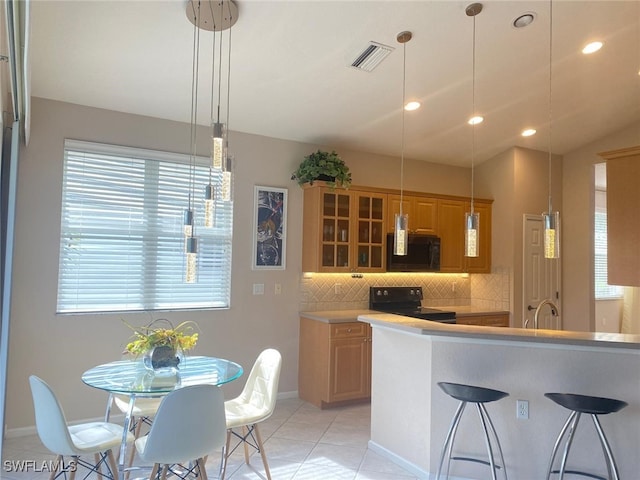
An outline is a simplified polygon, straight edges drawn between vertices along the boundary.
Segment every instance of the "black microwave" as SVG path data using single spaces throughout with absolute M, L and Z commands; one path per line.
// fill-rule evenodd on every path
M 435 272 L 440 271 L 440 238 L 436 236 L 416 234 L 408 234 L 407 239 L 407 255 L 393 255 L 394 239 L 394 234 L 390 232 L 387 236 L 387 271 L 392 272 Z

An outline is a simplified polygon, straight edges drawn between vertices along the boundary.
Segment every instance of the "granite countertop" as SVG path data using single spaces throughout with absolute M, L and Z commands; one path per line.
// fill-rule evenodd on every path
M 640 355 L 640 335 L 634 334 L 622 334 L 599 332 L 580 332 L 560 330 L 531 329 L 447 324 L 416 319 L 404 316 L 372 312 L 372 314 L 364 314 L 358 317 L 358 320 L 377 326 L 394 329 L 419 335 L 469 338 L 482 341 L 510 341 L 534 343 L 560 344 L 607 348 L 618 348 L 634 350 Z

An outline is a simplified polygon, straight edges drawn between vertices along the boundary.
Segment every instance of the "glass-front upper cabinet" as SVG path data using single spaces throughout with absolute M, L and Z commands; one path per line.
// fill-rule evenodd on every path
M 303 229 L 303 245 L 302 268 L 304 272 L 385 272 L 385 259 L 386 237 L 385 233 L 386 194 L 374 192 L 344 189 L 315 184 L 305 187 L 304 196 Z
M 322 194 L 321 208 L 322 214 L 322 248 L 321 267 L 331 269 L 349 269 L 352 263 L 350 258 L 351 216 L 352 212 L 351 207 L 351 194 L 347 192 L 325 190 Z
M 353 243 L 355 249 L 356 267 L 356 271 L 368 270 L 369 271 L 385 271 L 385 246 L 386 238 L 384 226 L 385 222 L 386 195 L 366 192 L 355 192 L 357 209 L 355 223 L 357 230 L 356 235 L 358 240 Z

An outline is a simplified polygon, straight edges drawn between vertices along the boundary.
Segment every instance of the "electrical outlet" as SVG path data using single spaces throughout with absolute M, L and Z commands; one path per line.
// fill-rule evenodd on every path
M 517 400 L 516 405 L 517 410 L 516 414 L 516 418 L 521 419 L 528 419 L 529 417 L 529 402 L 526 400 Z
M 335 285 L 334 283 L 334 294 L 336 295 L 340 295 L 342 292 L 342 288 L 341 290 L 342 285 L 340 283 L 336 283 Z

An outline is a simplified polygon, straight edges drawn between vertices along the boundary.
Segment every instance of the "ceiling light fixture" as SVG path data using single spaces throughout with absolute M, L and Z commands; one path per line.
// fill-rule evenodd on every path
M 538 132 L 534 129 L 530 128 L 531 129 L 526 129 L 521 132 L 521 136 L 526 137 L 532 136 L 536 134 Z
M 420 108 L 421 104 L 420 102 L 416 101 L 409 101 L 411 102 L 407 102 L 404 108 L 407 111 L 414 111 Z
M 603 43 L 599 41 L 595 41 L 588 44 L 582 49 L 582 53 L 587 55 L 596 52 L 602 48 L 603 44 Z
M 470 125 L 476 125 L 482 123 L 484 119 L 482 116 L 479 116 L 475 115 L 469 119 L 467 123 Z
M 512 26 L 516 28 L 523 28 L 528 26 L 535 21 L 535 13 L 531 12 L 527 12 L 513 19 Z
M 477 257 L 479 253 L 479 213 L 474 211 L 474 183 L 475 137 L 475 126 L 482 121 L 482 117 L 475 116 L 469 122 L 472 127 L 472 146 L 471 169 L 471 193 L 470 212 L 465 213 L 465 257 Z M 472 65 L 472 112 L 475 112 L 475 74 L 476 52 L 476 16 L 482 11 L 483 5 L 480 3 L 472 3 L 464 10 L 467 16 L 473 17 L 473 42 Z
M 410 41 L 413 34 L 409 31 L 402 31 L 397 36 L 397 41 L 403 45 L 403 77 L 401 113 L 402 117 L 401 138 L 401 157 L 400 180 L 400 202 L 399 213 L 395 215 L 394 244 L 393 255 L 407 255 L 407 249 L 408 215 L 403 213 L 403 187 L 404 165 L 405 122 L 406 72 L 406 43 Z
M 549 16 L 550 20 L 549 33 L 549 123 L 548 130 L 549 134 L 548 147 L 548 211 L 542 214 L 544 233 L 544 257 L 550 259 L 555 259 L 559 258 L 559 251 L 560 247 L 559 242 L 559 212 L 553 212 L 552 205 L 552 167 L 551 163 L 552 153 L 552 56 L 553 34 L 553 9 L 552 0 L 550 0 L 549 7 Z

